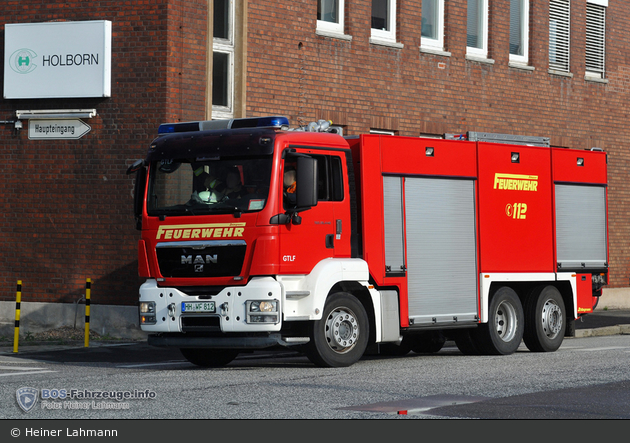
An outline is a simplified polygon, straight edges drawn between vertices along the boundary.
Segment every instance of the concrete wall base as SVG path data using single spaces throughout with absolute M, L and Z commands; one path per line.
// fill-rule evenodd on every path
M 630 310 L 630 288 L 604 288 L 602 294 L 595 310 L 597 311 L 604 310 Z
M 24 336 L 28 333 L 34 334 L 64 327 L 74 327 L 83 331 L 85 324 L 85 305 L 72 303 L 55 303 L 21 302 L 20 337 Z M 118 339 L 146 339 L 147 334 L 140 329 L 138 318 L 138 310 L 137 306 L 91 305 L 90 310 L 90 329 L 103 337 L 110 337 Z M 595 311 L 608 310 L 630 310 L 630 288 L 605 288 Z M 6 336 L 13 337 L 15 321 L 15 302 L 0 301 L 0 336 Z
M 80 330 L 85 330 L 85 305 L 72 303 L 54 303 L 22 302 L 20 312 L 20 338 L 28 333 L 34 334 L 39 332 L 43 332 L 63 327 L 75 327 Z M 110 337 L 120 339 L 143 339 L 148 335 L 139 328 L 138 311 L 137 306 L 90 305 L 90 330 L 97 333 L 102 337 Z M 0 302 L 0 336 L 8 336 L 13 337 L 15 328 L 15 302 L 6 302 Z

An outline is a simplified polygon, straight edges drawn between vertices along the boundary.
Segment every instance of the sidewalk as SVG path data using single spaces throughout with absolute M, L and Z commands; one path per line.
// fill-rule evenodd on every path
M 575 322 L 575 338 L 594 336 L 599 336 L 625 334 L 630 334 L 630 310 L 597 310 L 590 314 L 584 316 Z

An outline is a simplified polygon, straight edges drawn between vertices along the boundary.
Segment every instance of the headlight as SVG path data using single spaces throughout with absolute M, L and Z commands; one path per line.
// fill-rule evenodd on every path
M 139 306 L 140 320 L 140 324 L 156 324 L 155 302 L 140 302 Z
M 274 300 L 265 301 L 261 300 L 250 300 L 246 301 L 247 315 L 247 323 L 273 323 L 275 324 L 279 322 L 278 301 Z
M 251 312 L 273 312 L 277 311 L 277 303 L 274 299 L 274 301 L 250 301 L 249 310 Z

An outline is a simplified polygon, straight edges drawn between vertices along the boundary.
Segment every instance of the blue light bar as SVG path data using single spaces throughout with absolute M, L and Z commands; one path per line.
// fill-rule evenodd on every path
M 199 131 L 200 129 L 199 122 L 183 122 L 181 123 L 177 123 L 161 124 L 158 129 L 158 134 L 165 134 L 169 133 L 182 132 Z
M 288 118 L 284 117 L 274 116 L 268 116 L 270 117 L 250 118 L 236 119 L 232 120 L 232 125 L 231 123 L 230 128 L 240 128 L 263 127 L 280 127 L 284 125 L 288 126 L 289 122 Z
M 204 130 L 219 129 L 254 128 L 279 128 L 283 126 L 289 126 L 289 121 L 287 117 L 277 116 L 269 116 L 267 117 L 241 118 L 237 119 L 188 122 L 161 124 L 158 129 L 158 134 L 164 134 L 180 132 L 187 132 Z

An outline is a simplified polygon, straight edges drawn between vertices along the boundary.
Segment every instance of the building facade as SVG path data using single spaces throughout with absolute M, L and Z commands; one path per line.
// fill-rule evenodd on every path
M 139 0 L 134 2 L 38 0 L 6 1 L 0 11 L 0 41 L 7 71 L 7 24 L 103 21 L 111 23 L 111 82 L 108 96 L 7 98 L 6 86 L 0 104 L 2 140 L 0 178 L 4 210 L 0 227 L 0 301 L 15 301 L 15 281 L 23 281 L 23 301 L 70 304 L 81 297 L 86 277 L 93 281 L 93 304 L 134 306 L 138 299 L 137 240 L 132 211 L 133 179 L 124 174 L 131 162 L 143 157 L 161 122 L 269 115 L 286 115 L 294 125 L 327 118 L 349 135 L 373 131 L 409 136 L 437 136 L 474 131 L 550 137 L 552 146 L 580 149 L 600 148 L 608 152 L 609 201 L 610 288 L 621 289 L 630 286 L 630 224 L 627 220 L 630 204 L 625 175 L 630 169 L 626 104 L 630 95 L 630 61 L 623 45 L 630 37 L 630 4 L 601 0 L 287 0 L 279 4 L 252 0 Z M 95 110 L 95 114 L 82 120 L 91 128 L 79 139 L 41 139 L 29 136 L 28 127 L 38 119 L 19 118 L 24 110 Z

